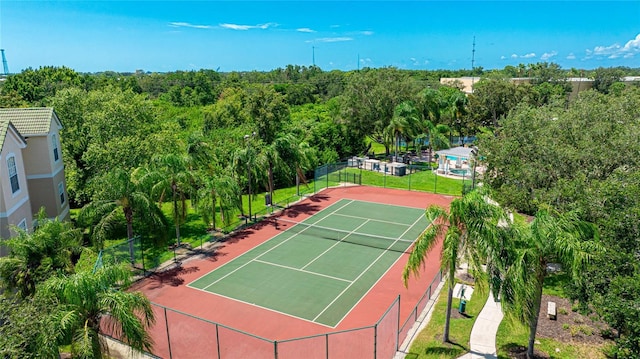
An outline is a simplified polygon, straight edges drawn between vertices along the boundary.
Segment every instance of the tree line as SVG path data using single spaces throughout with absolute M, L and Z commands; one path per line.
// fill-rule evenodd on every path
M 620 83 L 620 76 L 638 74 L 639 69 L 564 70 L 554 64 L 543 63 L 489 71 L 477 68 L 472 71 L 407 71 L 391 68 L 325 72 L 316 67 L 289 66 L 269 72 L 221 73 L 212 70 L 166 73 L 120 73 L 81 74 L 67 68 L 46 67 L 10 76 L 1 84 L 0 103 L 1 107 L 53 106 L 63 123 L 61 138 L 69 194 L 75 208 L 82 208 L 75 224 L 84 231 L 79 243 L 101 248 L 105 240 L 147 231 L 158 245 L 166 245 L 169 223 L 160 210 L 160 203 L 170 202 L 177 245 L 187 206 L 192 205 L 213 229 L 244 209 L 242 194 L 290 186 L 318 165 L 370 152 L 371 143 L 384 144 L 386 155 L 401 152 L 400 143 L 428 143 L 427 148 L 413 147 L 417 151 L 447 148 L 452 135 L 479 135 L 478 148 L 488 167 L 484 182 L 501 206 L 532 216 L 549 207 L 554 211 L 575 213 L 579 220 L 594 223 L 599 230 L 602 247 L 616 250 L 593 251 L 582 273 L 596 280 L 568 283 L 571 295 L 602 316 L 616 330 L 619 353 L 633 353 L 638 347 L 640 315 L 631 298 L 638 298 L 639 257 L 637 196 L 625 195 L 638 190 L 637 154 L 639 89 Z M 595 88 L 572 100 L 566 78 L 577 75 L 594 77 Z M 440 85 L 440 76 L 482 76 L 471 95 L 465 95 L 458 84 Z M 32 281 L 4 284 L 17 291 L 20 285 L 27 284 L 28 296 L 52 274 L 75 275 L 74 266 L 66 265 Z M 508 78 L 525 76 L 536 79 L 529 84 L 515 84 Z M 513 258 L 526 243 L 519 240 L 505 258 Z M 32 266 L 51 263 L 47 256 L 37 255 Z M 75 266 L 81 256 L 76 252 L 64 250 Z M 22 278 L 0 269 L 3 278 Z M 549 261 L 561 260 L 549 249 Z M 499 262 L 502 270 L 514 262 Z

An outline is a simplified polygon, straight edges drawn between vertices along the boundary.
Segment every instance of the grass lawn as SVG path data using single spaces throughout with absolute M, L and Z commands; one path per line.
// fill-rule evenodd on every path
M 448 288 L 445 284 L 437 301 L 430 321 L 424 330 L 418 334 L 406 356 L 407 359 L 436 359 L 456 358 L 464 354 L 469 351 L 469 340 L 474 321 L 483 307 L 488 297 L 489 292 L 487 289 L 484 294 L 478 291 L 474 291 L 471 301 L 467 301 L 466 310 L 467 317 L 462 317 L 454 318 L 454 313 L 452 313 L 450 325 L 450 341 L 453 343 L 443 343 L 442 339 L 444 328 L 447 300 L 447 292 Z M 457 310 L 459 303 L 459 299 L 453 298 L 452 308 L 452 312 Z
M 426 170 L 418 170 L 410 174 L 403 176 L 395 176 L 368 170 L 363 170 L 356 168 L 345 168 L 339 173 L 331 173 L 327 182 L 326 177 L 319 178 L 318 187 L 335 186 L 339 185 L 340 181 L 349 182 L 354 182 L 353 175 L 361 175 L 361 180 L 360 184 L 365 185 L 378 187 L 420 191 L 461 196 L 463 187 L 466 181 L 468 185 L 471 183 L 470 179 L 455 179 L 435 175 L 432 171 Z

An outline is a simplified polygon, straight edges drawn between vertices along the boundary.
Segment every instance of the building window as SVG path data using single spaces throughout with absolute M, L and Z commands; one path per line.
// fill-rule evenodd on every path
M 59 153 L 57 137 L 55 134 L 52 137 L 52 144 L 54 159 L 56 162 L 59 160 Z
M 62 181 L 58 186 L 58 190 L 60 198 L 60 203 L 61 205 L 65 203 L 64 185 Z
M 8 157 L 7 162 L 9 176 L 11 185 L 12 193 L 15 193 L 14 194 L 20 189 L 19 185 L 19 181 L 17 171 L 15 160 L 15 156 L 10 156 L 12 157 Z
M 17 226 L 17 227 L 23 229 L 21 230 L 27 231 L 26 219 L 22 219 Z

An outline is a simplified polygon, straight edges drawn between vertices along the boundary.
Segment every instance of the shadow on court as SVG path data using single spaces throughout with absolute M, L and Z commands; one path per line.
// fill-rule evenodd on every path
M 184 279 L 180 276 L 195 272 L 200 271 L 199 267 L 194 266 L 188 267 L 181 266 L 177 266 L 162 272 L 153 273 L 148 277 L 151 282 L 150 289 L 154 289 L 163 287 L 167 285 L 176 287 L 185 283 Z

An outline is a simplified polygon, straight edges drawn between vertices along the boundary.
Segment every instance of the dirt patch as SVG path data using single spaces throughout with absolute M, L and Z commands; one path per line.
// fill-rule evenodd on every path
M 569 299 L 553 296 L 543 295 L 536 336 L 538 338 L 550 338 L 564 343 L 575 342 L 600 345 L 608 341 L 602 334 L 609 327 L 597 319 L 594 315 L 586 316 L 572 310 L 572 305 Z M 547 303 L 551 301 L 555 302 L 557 310 L 557 320 L 552 320 L 547 317 Z

